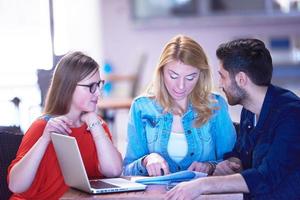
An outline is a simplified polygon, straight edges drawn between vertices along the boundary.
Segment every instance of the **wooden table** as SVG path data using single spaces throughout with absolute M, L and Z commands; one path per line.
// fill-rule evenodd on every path
M 162 200 L 164 197 L 165 192 L 166 194 L 166 186 L 164 185 L 149 185 L 145 191 L 131 192 L 114 193 L 108 194 L 94 195 L 90 195 L 86 193 L 74 189 L 70 189 L 59 199 L 62 200 L 85 200 L 97 199 L 114 200 L 118 199 L 125 200 L 123 199 L 139 200 Z M 202 195 L 198 198 L 196 199 L 203 200 L 243 200 L 243 194 L 241 193 L 233 193 L 231 194 L 218 194 Z

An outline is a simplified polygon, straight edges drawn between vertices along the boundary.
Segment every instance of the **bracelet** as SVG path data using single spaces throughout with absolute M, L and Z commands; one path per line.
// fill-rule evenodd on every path
M 101 120 L 97 120 L 97 121 L 92 123 L 88 125 L 88 129 L 90 130 L 94 128 L 95 126 L 102 125 L 104 122 Z
M 210 171 L 209 171 L 208 175 L 212 175 L 214 172 L 216 168 L 216 164 L 212 162 L 206 162 L 208 163 L 210 167 Z

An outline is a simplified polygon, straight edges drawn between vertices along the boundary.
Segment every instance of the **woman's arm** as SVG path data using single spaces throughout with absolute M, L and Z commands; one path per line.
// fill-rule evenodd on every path
M 9 189 L 14 193 L 21 193 L 26 191 L 31 185 L 34 179 L 38 169 L 40 163 L 43 157 L 48 145 L 50 141 L 45 137 L 40 137 L 38 140 L 32 147 L 19 162 L 14 165 L 9 174 Z
M 90 113 L 84 114 L 82 117 L 83 121 L 85 121 L 92 135 L 96 148 L 97 154 L 99 161 L 99 171 L 106 177 L 117 177 L 121 175 L 122 171 L 122 158 L 120 153 L 117 149 L 113 144 L 103 127 L 103 123 L 98 117 L 96 113 L 92 112 Z
M 40 163 L 44 156 L 46 150 L 50 141 L 50 132 L 58 132 L 64 134 L 69 134 L 71 130 L 68 127 L 71 123 L 66 117 L 63 116 L 55 118 L 51 118 L 47 123 L 45 128 L 41 127 L 41 122 L 32 125 L 25 135 L 25 139 L 21 142 L 25 141 L 29 143 L 34 143 L 21 159 L 12 167 L 9 173 L 9 188 L 12 192 L 17 193 L 21 193 L 26 191 L 31 185 L 35 177 L 39 167 Z M 41 132 L 43 132 L 41 136 L 36 136 Z
M 148 175 L 147 171 L 145 167 L 142 163 L 143 159 L 149 154 L 149 151 L 147 146 L 147 142 L 145 134 L 145 130 L 143 126 L 141 115 L 141 110 L 137 104 L 138 104 L 137 100 L 135 100 L 132 105 L 129 112 L 129 117 L 127 133 L 127 137 L 128 143 L 127 148 L 126 155 L 124 159 L 124 175 Z

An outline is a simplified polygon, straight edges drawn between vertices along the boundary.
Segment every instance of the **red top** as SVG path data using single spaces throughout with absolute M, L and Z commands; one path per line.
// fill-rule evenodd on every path
M 12 200 L 31 199 L 37 199 L 44 200 L 57 199 L 63 195 L 68 189 L 68 187 L 64 182 L 64 181 L 54 149 L 52 142 L 50 142 L 47 148 L 39 166 L 35 177 L 29 189 L 25 192 L 18 194 L 13 194 L 10 199 Z M 71 128 L 72 132 L 70 135 L 76 138 L 84 164 L 87 173 L 89 178 L 99 178 L 103 177 L 98 168 L 98 159 L 95 145 L 92 136 L 88 130 L 87 132 L 87 125 L 85 124 L 78 128 Z M 43 132 L 47 122 L 43 119 L 37 119 L 31 126 L 25 134 L 23 138 L 15 159 L 12 162 L 8 168 L 8 175 L 14 165 L 21 159 L 25 156 L 25 155 L 41 136 Z M 103 127 L 106 132 L 111 140 L 111 135 L 107 125 L 104 122 Z M 9 182 L 9 174 L 7 179 Z

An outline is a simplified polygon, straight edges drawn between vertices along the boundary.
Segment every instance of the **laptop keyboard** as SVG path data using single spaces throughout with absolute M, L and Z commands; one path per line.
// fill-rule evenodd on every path
M 96 180 L 94 181 L 90 181 L 91 187 L 96 189 L 113 188 L 119 188 L 119 186 L 114 185 L 98 180 L 98 181 Z

